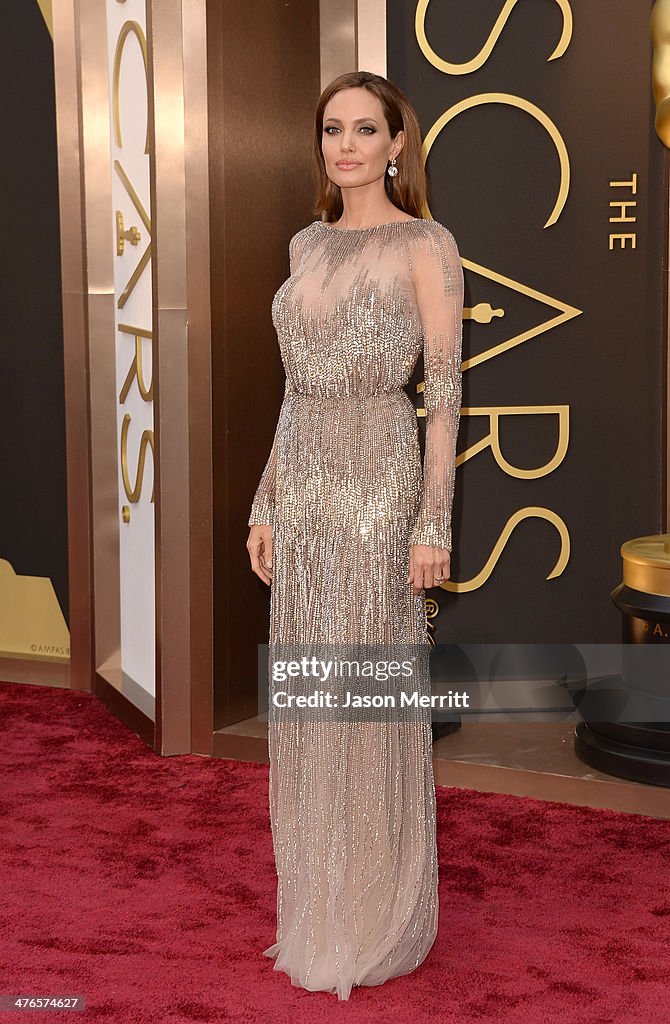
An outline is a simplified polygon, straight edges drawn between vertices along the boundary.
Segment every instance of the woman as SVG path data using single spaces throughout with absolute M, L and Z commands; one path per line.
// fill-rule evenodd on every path
M 428 650 L 424 591 L 449 578 L 456 441 L 460 416 L 463 274 L 456 242 L 447 227 L 421 217 L 426 191 L 418 117 L 402 93 L 386 79 L 365 71 L 337 77 L 322 93 L 316 108 L 314 148 L 320 188 L 316 209 L 326 215 L 296 233 L 289 242 L 290 275 L 274 296 L 272 311 L 286 374 L 286 388 L 274 441 L 251 508 L 248 547 L 253 571 L 271 588 L 270 644 L 291 644 L 410 644 Z M 437 861 L 430 714 L 405 722 L 395 717 L 310 724 L 287 713 L 269 720 L 271 826 L 278 877 L 276 942 L 265 951 L 296 985 L 348 998 L 353 985 L 375 985 L 415 969 L 428 954 L 438 930 Z M 427 444 L 422 471 L 416 413 L 404 389 L 423 348 Z

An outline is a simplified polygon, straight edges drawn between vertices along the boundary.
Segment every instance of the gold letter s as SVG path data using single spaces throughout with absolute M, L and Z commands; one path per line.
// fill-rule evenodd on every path
M 415 31 L 417 40 L 422 51 L 427 60 L 440 71 L 446 74 L 459 75 L 474 72 L 484 64 L 490 55 L 494 46 L 501 34 L 504 26 L 518 0 L 506 0 L 488 38 L 479 53 L 469 61 L 461 64 L 450 63 L 437 55 L 428 42 L 425 30 L 425 17 L 430 0 L 419 0 L 415 17 Z M 563 56 L 570 42 L 573 20 L 569 0 L 556 0 L 563 14 L 563 25 L 561 37 L 554 51 L 547 60 L 553 60 Z

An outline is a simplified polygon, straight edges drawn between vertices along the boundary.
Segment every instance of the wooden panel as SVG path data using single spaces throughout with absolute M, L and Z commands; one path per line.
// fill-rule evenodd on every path
M 318 0 L 297 0 L 289 5 L 260 0 L 235 5 L 211 0 L 208 5 L 208 59 L 213 403 L 215 694 L 215 730 L 257 713 L 257 644 L 267 642 L 269 589 L 251 572 L 246 546 L 250 505 L 273 438 L 284 385 L 284 375 L 271 316 L 271 297 L 288 274 L 288 242 L 292 234 L 315 218 L 311 154 L 313 113 L 320 90 Z

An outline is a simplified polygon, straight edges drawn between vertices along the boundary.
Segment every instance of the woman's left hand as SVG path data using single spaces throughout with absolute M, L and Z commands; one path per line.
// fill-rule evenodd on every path
M 412 584 L 414 596 L 419 596 L 422 589 L 428 589 L 440 585 L 450 577 L 450 550 L 417 544 L 409 546 L 409 572 L 408 583 Z

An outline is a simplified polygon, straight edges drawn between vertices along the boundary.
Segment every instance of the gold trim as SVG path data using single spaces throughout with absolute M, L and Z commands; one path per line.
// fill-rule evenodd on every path
M 633 589 L 640 592 L 659 596 L 670 597 L 670 573 L 666 570 L 659 569 L 652 566 L 631 562 L 624 560 L 623 565 L 623 583 Z
M 623 582 L 633 589 L 646 593 L 662 596 L 670 596 L 670 534 L 660 534 L 635 538 L 622 544 L 620 551 L 623 563 Z
M 659 534 L 635 538 L 624 543 L 621 547 L 621 554 L 624 559 L 641 564 L 650 565 L 670 571 L 670 534 Z

